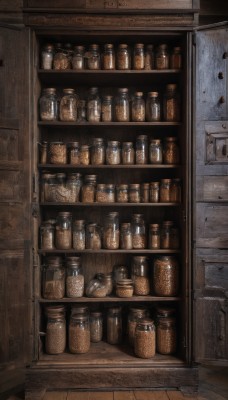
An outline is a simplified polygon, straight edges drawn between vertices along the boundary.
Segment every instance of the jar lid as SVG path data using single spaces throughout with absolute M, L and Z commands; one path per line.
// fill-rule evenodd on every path
M 93 138 L 93 144 L 97 144 L 105 142 L 104 141 L 104 139 L 102 138 Z
M 126 184 L 119 184 L 121 185 L 117 185 L 118 190 L 119 189 L 123 189 L 121 190 L 126 189 L 124 190 L 128 189 L 128 185 Z
M 92 174 L 90 175 L 85 175 L 85 180 L 91 180 L 96 181 L 97 177 L 97 175 Z
M 43 222 L 41 225 L 41 229 L 54 229 L 54 226 L 51 224 L 47 222 Z
M 110 217 L 114 217 L 112 218 L 119 217 L 119 212 L 110 212 L 105 216 Z
M 143 92 L 135 92 L 135 96 L 138 97 L 142 97 L 143 96 Z
M 148 92 L 148 96 L 151 97 L 158 97 L 158 92 L 154 91 L 150 92 Z
M 129 184 L 129 189 L 139 189 L 140 188 L 140 184 Z
M 108 95 L 104 95 L 103 98 L 103 100 L 111 101 L 113 97 L 114 96 Z
M 48 43 L 43 46 L 43 48 L 46 50 L 51 51 L 55 48 L 54 47 L 52 44 Z
M 71 320 L 76 322 L 76 321 L 80 322 L 84 322 L 88 321 L 88 316 L 84 314 L 72 314 L 71 316 Z
M 106 186 L 106 184 L 97 184 L 97 191 L 101 190 L 105 190 Z
M 85 49 L 85 47 L 81 45 L 75 45 L 74 47 L 74 51 L 84 51 Z
M 71 88 L 65 88 L 64 90 L 63 88 L 63 93 L 68 94 L 74 94 L 75 93 L 75 89 Z
M 118 48 L 119 46 L 120 50 L 121 48 L 124 49 L 128 48 L 128 45 L 126 44 L 119 44 Z
M 69 173 L 68 175 L 68 179 L 73 180 L 80 180 L 82 176 L 82 174 L 80 173 Z
M 131 307 L 130 309 L 130 313 L 137 314 L 142 314 L 146 313 L 145 314 L 149 313 L 149 310 L 143 307 L 139 307 L 141 306 L 137 307 Z
M 120 313 L 122 309 L 120 308 L 122 307 L 111 307 L 113 308 L 109 308 L 108 311 L 109 314 L 113 314 Z
M 74 148 L 78 148 L 79 146 L 79 142 L 75 141 L 76 142 L 71 142 L 67 143 L 68 146 Z
M 133 263 L 140 263 L 148 261 L 148 257 L 146 256 L 134 256 L 133 259 Z
M 74 223 L 74 225 L 84 226 L 85 224 L 85 220 L 75 220 Z
M 58 216 L 61 217 L 69 217 L 69 219 L 72 215 L 72 213 L 71 212 L 67 212 L 63 211 L 65 212 L 58 212 Z
M 102 312 L 98 311 L 91 311 L 90 314 L 91 317 L 101 317 L 102 316 Z
M 128 267 L 123 265 L 115 265 L 113 269 L 114 269 L 114 271 L 122 272 L 126 272 L 127 274 L 128 270 Z
M 120 144 L 120 142 L 119 141 L 115 141 L 112 140 L 107 142 L 109 144 L 107 145 L 115 146 L 119 146 Z
M 157 307 L 156 310 L 158 316 L 168 317 L 168 316 L 176 314 L 176 310 L 175 308 L 163 307 Z
M 93 50 L 98 50 L 99 49 L 99 45 L 97 44 L 92 44 L 88 47 Z
M 126 286 L 126 285 L 128 286 L 133 284 L 133 283 L 132 279 L 125 278 L 121 278 L 123 279 L 119 279 L 117 282 L 117 285 L 122 286 Z
M 90 147 L 89 145 L 85 144 L 84 144 L 80 146 L 80 150 L 84 151 L 88 151 Z
M 46 261 L 48 265 L 48 266 L 53 267 L 51 266 L 55 267 L 63 265 L 62 264 L 62 258 L 57 256 L 52 256 L 54 257 L 48 257 L 47 261 Z
M 89 312 L 89 308 L 87 306 L 83 306 L 73 305 L 71 307 L 71 315 L 80 314 L 88 314 Z
M 63 318 L 65 315 L 65 306 L 57 305 L 55 306 L 46 306 L 45 308 L 45 312 L 46 316 L 56 318 Z
M 60 141 L 56 141 L 54 142 L 50 142 L 50 146 L 54 145 L 55 146 L 65 146 L 65 143 Z
M 144 48 L 144 44 L 140 43 L 136 43 L 135 46 L 135 48 Z
M 124 146 L 129 147 L 133 146 L 133 142 L 129 141 L 130 142 L 123 142 L 122 144 L 123 148 Z
M 112 49 L 113 48 L 113 44 L 105 44 L 104 47 L 106 49 Z
M 122 223 L 121 226 L 121 228 L 130 228 L 131 227 L 131 223 L 127 222 L 126 223 Z
M 172 179 L 168 179 L 170 178 L 166 179 L 168 178 L 164 179 L 161 179 L 161 183 L 171 183 L 172 181 Z
M 154 187 L 152 186 L 156 187 L 159 187 L 160 183 L 158 182 L 152 182 L 151 181 L 150 186 Z
M 174 225 L 174 222 L 172 221 L 163 221 L 162 224 L 162 226 L 170 226 Z
M 160 144 L 161 142 L 161 140 L 159 139 L 151 139 L 150 142 L 152 144 Z
M 150 184 L 148 183 L 142 183 L 141 185 L 143 189 L 149 189 Z
M 137 325 L 141 325 L 145 326 L 150 325 L 154 325 L 154 321 L 152 319 L 148 318 L 142 318 L 144 319 L 140 319 L 137 324 Z
M 108 189 L 114 190 L 115 188 L 115 184 L 105 184 L 105 188 Z
M 128 88 L 118 88 L 118 92 L 121 93 L 128 93 Z
M 51 94 L 55 94 L 56 92 L 56 88 L 44 88 L 43 91 L 43 93 Z
M 52 218 L 54 219 L 50 219 L 46 221 L 46 223 L 50 223 L 52 226 L 56 224 L 56 219 Z
M 153 228 L 151 229 L 156 228 L 160 228 L 160 224 L 149 224 L 150 228 Z
M 132 214 L 132 220 L 137 219 L 143 219 L 144 215 L 142 214 Z
M 137 141 L 138 139 L 141 140 L 148 140 L 148 136 L 146 135 L 141 135 L 137 136 Z
M 176 141 L 177 141 L 177 138 L 175 137 L 166 137 L 165 140 L 167 141 L 171 141 L 169 142 L 173 141 L 171 142 Z
M 177 84 L 167 84 L 166 87 L 167 90 L 169 90 L 173 91 L 177 89 Z

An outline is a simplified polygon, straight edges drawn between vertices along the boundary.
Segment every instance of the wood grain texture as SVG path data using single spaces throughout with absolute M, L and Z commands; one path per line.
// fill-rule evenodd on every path
M 42 400 L 67 400 L 68 398 L 67 392 L 59 392 L 53 391 L 51 392 L 46 392 Z
M 134 391 L 135 400 L 169 400 L 168 396 L 166 391 L 156 391 L 158 392 L 152 391 L 143 391 L 145 392 L 139 391 Z

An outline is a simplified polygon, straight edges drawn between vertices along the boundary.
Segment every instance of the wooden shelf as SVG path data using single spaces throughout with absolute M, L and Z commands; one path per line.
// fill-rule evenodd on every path
M 120 126 L 125 127 L 146 127 L 159 126 L 163 127 L 174 126 L 181 126 L 181 122 L 167 122 L 163 121 L 155 122 L 131 122 L 133 121 L 125 122 L 102 122 L 92 123 L 87 121 L 83 122 L 78 122 L 52 121 L 38 121 L 38 126 L 47 126 L 52 127 L 50 126 L 57 127 L 75 126 L 92 127 L 116 127 Z
M 136 303 L 141 302 L 171 302 L 179 301 L 182 299 L 179 297 L 167 297 L 153 296 L 150 295 L 146 296 L 134 296 L 127 298 L 122 298 L 115 296 L 108 296 L 101 298 L 90 297 L 70 298 L 66 298 L 55 300 L 50 300 L 42 298 L 38 298 L 38 302 L 41 303 L 95 303 L 110 303 L 108 302 L 115 303 L 128 303 L 132 302 Z
M 40 254 L 54 254 L 52 253 L 61 254 L 76 254 L 74 253 L 81 254 L 132 254 L 177 254 L 181 252 L 181 250 L 179 249 L 158 249 L 154 250 L 150 249 L 138 249 L 124 250 L 120 249 L 114 250 L 105 250 L 107 249 L 93 250 L 87 249 L 79 251 L 74 249 L 66 250 L 61 250 L 57 249 L 49 250 L 39 249 L 38 252 Z
M 109 165 L 105 164 L 101 165 L 95 165 L 91 164 L 87 165 L 83 165 L 61 164 L 38 164 L 38 168 L 41 169 L 64 169 L 71 169 L 69 170 L 76 169 L 128 169 L 147 169 L 145 170 L 152 169 L 174 169 L 179 168 L 182 166 L 178 164 L 149 164 L 141 165 L 137 164 L 125 165 L 121 164 L 117 165 Z
M 62 202 L 64 203 L 56 202 L 42 202 L 41 201 L 40 206 L 45 206 L 45 207 L 49 206 L 62 207 L 66 206 L 75 207 L 79 207 L 77 206 L 84 207 L 134 207 L 168 207 L 179 206 L 182 204 L 180 203 L 160 203 L 162 202 L 156 203 L 129 203 L 131 202 L 125 203 L 101 203 L 97 202 L 89 203 L 78 202 L 72 203 Z

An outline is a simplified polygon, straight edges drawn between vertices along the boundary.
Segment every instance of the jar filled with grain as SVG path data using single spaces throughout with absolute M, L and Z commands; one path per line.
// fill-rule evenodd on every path
M 171 202 L 171 185 L 172 179 L 161 179 L 160 188 L 160 202 L 165 203 Z
M 79 143 L 79 142 L 71 142 L 67 144 L 68 152 L 68 160 L 69 164 L 75 165 L 79 165 L 80 163 Z
M 86 249 L 94 250 L 98 250 L 101 249 L 101 230 L 98 224 L 94 223 L 90 223 L 86 225 Z
M 181 47 L 177 46 L 178 47 L 174 47 L 170 55 L 170 67 L 171 69 L 175 69 L 180 70 L 182 67 L 182 56 Z
M 65 293 L 65 269 L 62 264 L 62 261 L 60 257 L 49 257 L 43 271 L 43 298 L 50 300 L 54 300 L 61 299 L 64 297 Z
M 120 70 L 127 70 L 131 69 L 131 52 L 129 46 L 126 44 L 119 44 L 118 48 L 117 49 L 117 69 Z
M 120 229 L 120 248 L 123 249 L 128 250 L 132 249 L 133 245 L 132 242 L 132 238 L 131 223 L 127 223 L 122 223 Z
M 105 203 L 114 203 L 115 201 L 115 185 L 113 184 L 97 184 L 96 191 L 96 202 Z
M 103 69 L 106 70 L 114 70 L 115 68 L 115 52 L 113 44 L 105 44 L 104 46 L 104 50 L 102 60 Z
M 113 96 L 107 95 L 105 96 L 103 96 L 102 104 L 101 105 L 101 118 L 102 122 L 109 122 L 113 121 Z
M 147 203 L 149 202 L 150 190 L 150 184 L 148 183 L 142 183 L 140 187 L 140 194 L 141 202 L 143 203 Z
M 46 331 L 45 342 L 45 349 L 47 354 L 60 354 L 64 352 L 66 347 L 66 329 L 65 310 L 65 306 L 47 306 L 45 310 L 46 315 L 47 319 Z
M 132 121 L 137 122 L 141 122 L 145 121 L 145 102 L 143 98 L 143 92 L 135 92 L 132 102 L 131 111 L 131 115 Z
M 168 355 L 176 353 L 177 347 L 177 337 L 176 318 L 158 318 L 158 321 L 156 329 L 156 348 L 157 352 L 164 355 Z
M 145 296 L 149 294 L 150 292 L 150 284 L 149 269 L 148 258 L 145 256 L 134 256 L 132 260 L 131 275 L 132 281 L 133 279 L 134 289 L 134 294 L 138 296 Z
M 63 250 L 67 250 L 72 248 L 72 214 L 69 212 L 59 212 L 57 216 L 55 238 L 55 244 L 57 249 Z
M 105 217 L 104 225 L 103 242 L 104 248 L 110 250 L 115 250 L 119 248 L 120 240 L 119 219 L 119 213 L 117 212 L 109 212 Z
M 75 45 L 73 49 L 72 66 L 73 70 L 83 70 L 85 67 L 85 47 L 80 45 Z
M 40 143 L 40 164 L 45 165 L 43 164 L 47 164 L 48 160 L 48 142 L 46 141 L 42 141 L 42 143 Z
M 93 140 L 91 150 L 91 164 L 96 165 L 103 165 L 105 162 L 105 146 L 103 138 L 93 138 Z
M 171 189 L 170 197 L 170 201 L 176 203 L 180 203 L 181 201 L 181 179 L 177 178 L 173 178 L 175 179 L 172 179 L 171 187 L 170 191 Z
M 145 70 L 153 70 L 155 67 L 155 60 L 154 49 L 154 45 L 150 44 L 148 44 L 147 46 L 146 44 L 145 55 Z
M 116 186 L 116 201 L 119 203 L 125 203 L 129 201 L 128 185 L 126 184 L 121 184 Z
M 116 296 L 122 298 L 126 298 L 131 297 L 133 296 L 134 288 L 132 279 L 121 279 L 123 280 L 119 280 L 116 285 Z
M 87 121 L 94 123 L 99 122 L 101 118 L 101 101 L 97 87 L 93 87 L 91 88 L 90 88 L 87 100 Z
M 163 162 L 163 147 L 160 139 L 151 139 L 149 147 L 149 159 L 151 164 L 162 164 Z
M 51 44 L 45 44 L 42 49 L 41 52 L 41 68 L 45 70 L 51 70 L 53 65 L 54 51 L 54 46 Z
M 162 70 L 163 69 L 168 69 L 169 67 L 169 59 L 168 46 L 165 44 L 160 44 L 157 49 L 155 59 L 155 65 L 156 69 Z
M 90 146 L 86 144 L 84 144 L 80 146 L 79 150 L 79 154 L 80 164 L 83 165 L 89 165 L 90 163 Z
M 44 250 L 52 250 L 55 248 L 54 241 L 55 243 L 55 238 L 54 234 L 55 230 L 53 225 L 49 223 L 44 222 L 41 226 L 40 229 L 41 245 L 41 249 Z
M 119 87 L 117 96 L 115 97 L 114 108 L 114 113 L 115 121 L 120 122 L 126 122 L 130 121 L 130 114 L 128 90 L 127 88 L 120 88 Z
M 49 148 L 50 163 L 53 164 L 66 164 L 67 162 L 67 148 L 65 143 L 61 142 L 51 142 Z
M 100 49 L 98 44 L 92 44 L 89 46 L 89 50 L 86 54 L 87 58 L 87 68 L 90 70 L 97 70 L 101 69 L 101 60 Z
M 146 101 L 146 121 L 151 122 L 156 122 L 161 121 L 161 106 L 159 97 L 159 93 L 154 91 L 148 93 Z
M 71 122 L 75 122 L 77 119 L 77 107 L 78 97 L 75 92 L 75 90 L 71 88 L 66 88 L 68 89 L 63 89 L 63 95 L 60 101 L 60 120 L 62 121 Z
M 86 108 L 86 101 L 84 100 L 78 100 L 77 107 L 77 122 L 81 123 L 86 122 L 86 113 L 87 115 Z
M 138 70 L 143 70 L 145 66 L 145 59 L 144 48 L 144 44 L 138 43 L 137 42 L 134 46 L 133 55 L 133 69 Z
M 164 249 L 171 249 L 171 229 L 173 226 L 173 221 L 163 221 L 161 229 L 161 248 Z
M 42 94 L 39 100 L 40 115 L 40 119 L 43 121 L 56 121 L 58 118 L 58 104 L 56 90 L 55 88 L 47 88 L 43 89 Z
M 89 351 L 90 347 L 90 329 L 89 320 L 88 316 L 87 316 L 83 314 L 78 314 L 74 315 L 71 315 L 70 319 L 69 328 L 69 336 L 68 340 L 69 348 L 70 353 L 77 354 L 81 354 L 86 353 Z
M 150 185 L 150 202 L 153 203 L 158 203 L 160 200 L 160 183 L 158 182 L 151 182 Z
M 167 85 L 166 86 L 166 90 L 164 94 L 163 101 L 163 113 L 164 121 L 172 122 L 176 122 L 180 121 L 180 97 L 179 93 L 177 89 L 177 85 L 175 84 L 169 84 Z
M 80 251 L 85 249 L 85 221 L 83 220 L 75 220 L 73 223 L 73 248 L 76 250 Z
M 148 139 L 147 135 L 138 135 L 136 139 L 136 155 L 135 153 L 136 159 L 136 164 L 142 165 L 148 163 Z
M 64 173 L 56 173 L 55 185 L 54 192 L 54 196 L 53 200 L 56 202 L 69 202 L 70 200 L 71 194 L 71 190 L 69 190 L 66 186 L 66 174 Z
M 113 307 L 108 309 L 107 320 L 107 342 L 114 345 L 116 344 L 120 344 L 122 341 L 122 312 L 121 307 Z
M 123 142 L 122 145 L 122 163 L 125 165 L 131 165 L 135 163 L 135 152 L 133 144 L 133 142 Z
M 161 247 L 161 238 L 160 225 L 158 224 L 150 224 L 149 229 L 149 241 L 148 245 L 149 249 L 160 249 Z
M 90 341 L 94 343 L 97 343 L 101 341 L 103 336 L 103 319 L 102 312 L 96 311 L 94 311 L 90 313 Z
M 67 269 L 66 278 L 66 293 L 67 297 L 74 298 L 78 298 L 83 296 L 84 292 L 84 276 L 82 272 L 82 269 L 80 257 L 72 257 L 68 259 L 67 260 L 66 265 Z
M 128 341 L 131 346 L 134 346 L 135 330 L 137 323 L 141 321 L 139 320 L 146 319 L 144 318 L 149 317 L 149 312 L 146 308 L 140 307 L 133 307 L 131 308 L 130 308 L 128 316 L 127 331 Z
M 128 277 L 128 267 L 124 265 L 115 265 L 113 269 L 113 277 L 114 285 L 116 285 L 116 283 L 120 280 L 129 278 Z
M 70 173 L 72 174 L 68 174 L 66 185 L 66 187 L 69 191 L 69 195 L 68 202 L 72 203 L 79 202 L 80 198 L 80 194 L 82 185 L 82 181 L 81 174 L 79 173 Z
M 134 351 L 136 355 L 137 356 L 144 359 L 151 358 L 155 356 L 156 346 L 156 338 L 154 322 L 151 319 L 147 318 L 149 319 L 140 319 L 137 323 L 135 330 L 134 343 Z
M 145 249 L 146 247 L 146 231 L 145 222 L 142 214 L 133 214 L 132 217 L 132 223 L 131 221 L 132 227 L 132 239 L 133 249 Z
M 86 288 L 86 295 L 89 297 L 102 298 L 106 296 L 107 292 L 107 290 L 103 280 L 95 278 L 95 279 L 90 280 Z
M 41 202 L 51 202 L 55 201 L 55 196 L 56 178 L 56 174 L 43 173 L 41 179 L 41 189 L 40 198 Z
M 72 49 L 71 45 L 64 45 L 61 43 L 57 43 L 55 46 L 55 52 L 53 60 L 53 69 L 56 70 L 66 70 L 71 68 L 71 63 Z
M 177 259 L 173 256 L 161 256 L 154 259 L 153 271 L 153 275 L 154 293 L 158 296 L 165 296 L 165 297 L 178 295 L 179 289 L 179 264 Z
M 140 184 L 129 184 L 129 202 L 132 203 L 140 203 L 141 197 L 140 188 Z
M 164 151 L 164 163 L 167 164 L 179 164 L 180 162 L 180 152 L 179 147 L 177 143 L 177 138 L 175 137 L 167 137 L 165 138 Z
M 84 180 L 84 182 L 81 189 L 81 201 L 84 203 L 93 203 L 95 200 L 96 184 L 97 176 L 95 175 L 85 175 Z
M 121 163 L 121 150 L 120 143 L 121 142 L 112 140 L 107 142 L 106 153 L 106 164 L 109 165 L 117 165 Z

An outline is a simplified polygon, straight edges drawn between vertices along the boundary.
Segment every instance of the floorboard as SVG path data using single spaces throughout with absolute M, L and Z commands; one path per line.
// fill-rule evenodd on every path
M 156 391 L 158 392 L 152 391 L 138 391 L 140 392 L 135 391 L 134 393 L 135 397 L 135 400 L 169 400 L 168 395 L 167 397 L 166 391 Z

